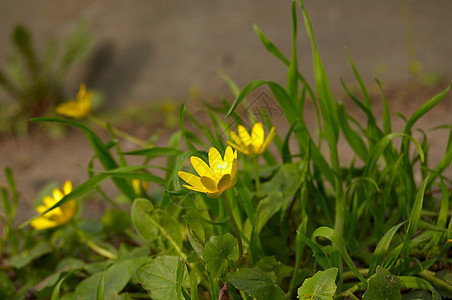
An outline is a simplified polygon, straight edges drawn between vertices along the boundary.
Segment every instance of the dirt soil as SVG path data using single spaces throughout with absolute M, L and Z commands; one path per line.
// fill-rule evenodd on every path
M 83 133 L 76 129 L 70 129 L 61 137 L 52 137 L 47 130 L 33 130 L 28 137 L 0 136 L 0 168 L 10 167 L 13 171 L 21 194 L 17 221 L 21 222 L 34 215 L 33 202 L 42 188 L 51 181 L 61 184 L 69 178 L 76 186 L 88 178 L 85 168 L 93 155 L 93 151 Z M 412 84 L 387 88 L 385 92 L 390 105 L 394 130 L 401 131 L 404 125 L 402 118 L 395 116 L 396 111 L 408 117 L 422 104 L 438 93 L 447 88 L 449 82 L 443 82 L 434 86 L 429 87 Z M 420 128 L 427 132 L 430 148 L 429 163 L 432 167 L 442 158 L 447 143 L 449 131 L 447 129 L 435 130 L 430 130 L 438 125 L 451 125 L 452 99 L 452 93 L 449 93 L 440 104 L 419 120 L 415 127 Z M 161 129 L 160 141 L 166 141 L 171 131 L 164 128 L 164 118 L 151 118 L 148 123 L 139 122 L 127 117 L 116 125 L 123 130 L 132 133 L 141 138 L 146 139 L 154 133 L 157 129 Z M 85 203 L 83 217 L 94 217 L 100 215 L 107 205 L 100 199 L 91 203 Z M 339 94 L 337 99 L 343 99 L 349 112 L 359 120 L 364 121 L 364 116 L 348 98 Z M 339 145 L 341 162 L 345 164 L 353 159 L 352 154 L 342 138 Z M 315 114 L 311 106 L 307 105 L 305 116 L 307 124 L 315 124 Z M 375 115 L 379 117 L 378 121 L 381 125 L 381 103 L 380 96 L 374 96 Z M 284 116 L 273 120 L 281 133 L 287 131 Z M 121 147 L 126 151 L 138 148 L 129 142 L 121 140 Z M 208 116 L 199 112 L 195 114 L 200 121 L 204 120 L 208 122 Z M 0 186 L 7 186 L 3 171 L 0 175 Z M 108 138 L 104 130 L 96 130 L 104 141 Z M 128 164 L 140 164 L 140 159 L 128 158 Z M 445 173 L 452 178 L 452 170 L 450 166 Z M 107 185 L 105 189 L 110 189 L 115 194 L 114 187 Z M 189 107 L 197 108 L 193 104 Z M 162 145 L 167 142 L 160 142 Z

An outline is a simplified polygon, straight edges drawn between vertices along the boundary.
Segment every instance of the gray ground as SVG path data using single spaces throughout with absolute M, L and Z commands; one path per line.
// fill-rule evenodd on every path
M 285 70 L 282 64 L 268 54 L 254 34 L 253 24 L 257 25 L 287 56 L 290 52 L 291 29 L 290 20 L 290 0 L 270 0 L 250 1 L 232 0 L 222 1 L 216 0 L 166 1 L 146 0 L 115 1 L 109 0 L 87 1 L 24 0 L 8 1 L 2 0 L 0 6 L 0 65 L 4 65 L 6 55 L 11 52 L 9 37 L 12 26 L 20 22 L 30 27 L 41 51 L 51 37 L 63 39 L 80 20 L 87 20 L 96 38 L 95 52 L 90 63 L 84 67 L 72 73 L 66 85 L 67 90 L 72 93 L 77 89 L 80 81 L 87 81 L 88 85 L 106 92 L 109 103 L 124 104 L 130 101 L 144 101 L 171 98 L 183 100 L 191 86 L 200 86 L 205 96 L 209 98 L 223 96 L 228 92 L 228 88 L 216 71 L 221 68 L 242 86 L 251 80 L 259 78 L 284 82 Z M 409 78 L 408 61 L 418 60 L 425 75 L 435 72 L 448 79 L 452 78 L 452 1 L 448 0 L 382 0 L 378 1 L 362 0 L 306 0 L 306 6 L 312 22 L 320 51 L 332 85 L 340 88 L 340 78 L 344 78 L 346 82 L 352 82 L 353 78 L 344 49 L 347 48 L 366 81 L 371 84 L 376 75 L 384 82 L 404 82 Z M 309 78 L 311 73 L 310 48 L 302 22 L 299 18 L 301 70 Z

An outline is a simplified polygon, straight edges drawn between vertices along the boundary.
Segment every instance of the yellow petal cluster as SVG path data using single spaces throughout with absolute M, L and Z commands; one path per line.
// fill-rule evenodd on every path
M 77 95 L 76 100 L 72 100 L 65 102 L 61 104 L 56 108 L 56 112 L 62 115 L 73 118 L 80 119 L 84 117 L 89 114 L 92 108 L 91 100 L 93 95 L 93 91 L 86 91 L 86 84 L 81 84 L 79 91 Z
M 178 172 L 179 177 L 190 185 L 182 185 L 189 189 L 199 192 L 206 193 L 209 198 L 215 198 L 222 194 L 226 190 L 234 186 L 237 181 L 237 171 L 238 167 L 237 152 L 233 150 L 229 145 L 225 152 L 224 159 L 217 149 L 213 147 L 210 148 L 208 154 L 209 165 L 205 163 L 202 159 L 196 156 L 192 156 L 190 159 L 192 165 L 199 176 L 193 175 L 193 174 L 181 171 Z
M 264 138 L 265 136 L 264 129 L 262 123 L 256 122 L 253 127 L 250 135 L 245 127 L 240 124 L 237 129 L 237 133 L 230 131 L 230 136 L 233 141 L 227 141 L 229 145 L 230 145 L 241 152 L 248 155 L 258 155 L 262 154 L 274 138 L 275 134 L 275 129 L 276 128 L 272 127 L 266 139 Z
M 58 226 L 63 224 L 67 222 L 74 216 L 76 209 L 76 204 L 74 199 L 68 202 L 31 221 L 31 226 L 38 230 L 50 228 Z M 70 181 L 66 181 L 63 186 L 63 191 L 57 188 L 53 190 L 53 196 L 45 196 L 43 199 L 43 205 L 39 205 L 36 209 L 38 213 L 42 213 L 60 201 L 65 195 L 69 194 L 72 190 L 72 185 Z

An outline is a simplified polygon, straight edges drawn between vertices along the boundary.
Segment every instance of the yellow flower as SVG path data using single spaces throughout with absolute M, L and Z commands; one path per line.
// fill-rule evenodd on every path
M 91 99 L 93 95 L 93 91 L 86 91 L 86 85 L 81 83 L 79 91 L 77 95 L 76 100 L 71 100 L 61 104 L 56 108 L 56 112 L 62 115 L 73 118 L 80 119 L 88 115 L 92 108 Z
M 252 129 L 251 136 L 245 127 L 240 124 L 237 129 L 237 135 L 234 131 L 230 131 L 230 136 L 233 141 L 227 141 L 227 143 L 241 152 L 248 155 L 258 155 L 262 154 L 274 138 L 275 134 L 275 129 L 276 128 L 272 127 L 266 139 L 264 139 L 265 135 L 262 123 L 258 122 L 254 124 Z
M 67 222 L 74 216 L 76 208 L 75 199 L 68 202 L 31 221 L 31 226 L 38 230 L 50 228 L 58 226 L 63 224 Z M 45 196 L 43 199 L 43 205 L 39 205 L 36 209 L 38 213 L 42 213 L 54 205 L 62 199 L 65 195 L 69 194 L 72 190 L 72 185 L 70 181 L 66 181 L 63 187 L 63 191 L 57 188 L 53 189 L 53 196 Z
M 185 187 L 192 190 L 204 193 L 206 193 L 209 198 L 214 198 L 219 196 L 226 190 L 235 185 L 237 181 L 237 170 L 238 166 L 237 151 L 233 151 L 231 147 L 228 146 L 223 159 L 217 149 L 213 147 L 210 148 L 208 153 L 209 165 L 208 165 L 200 158 L 196 156 L 191 156 L 191 163 L 194 168 L 200 177 L 186 172 L 180 171 L 178 173 L 179 177 L 181 178 L 190 185 L 182 185 Z
M 140 195 L 145 192 L 146 192 L 149 186 L 149 185 L 147 182 L 136 179 L 132 179 L 132 186 L 134 191 L 136 195 Z

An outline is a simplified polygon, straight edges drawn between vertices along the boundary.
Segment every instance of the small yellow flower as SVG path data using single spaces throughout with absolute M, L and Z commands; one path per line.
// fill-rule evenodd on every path
M 31 221 L 31 226 L 38 230 L 50 228 L 58 226 L 63 224 L 67 222 L 74 216 L 76 208 L 75 199 L 68 202 Z M 54 205 L 62 199 L 65 195 L 69 194 L 72 190 L 72 185 L 70 181 L 66 181 L 63 186 L 63 191 L 57 188 L 53 189 L 53 196 L 45 196 L 43 199 L 43 205 L 39 205 L 36 209 L 38 213 L 42 213 Z
M 265 139 L 264 129 L 262 123 L 258 122 L 254 124 L 252 129 L 251 136 L 245 127 L 240 124 L 237 129 L 237 135 L 234 131 L 230 131 L 230 136 L 233 141 L 227 141 L 228 144 L 243 153 L 249 155 L 258 155 L 262 154 L 274 138 L 275 134 L 275 129 L 273 126 Z
M 149 186 L 149 185 L 147 182 L 136 179 L 132 179 L 132 186 L 136 195 L 141 195 L 141 194 L 146 192 Z
M 76 100 L 71 100 L 61 104 L 56 108 L 56 112 L 62 115 L 73 118 L 80 119 L 88 115 L 92 108 L 91 100 L 93 95 L 93 91 L 86 91 L 86 85 L 81 83 L 79 91 L 77 95 Z
M 206 193 L 209 198 L 215 198 L 222 194 L 226 190 L 234 186 L 237 181 L 237 170 L 238 166 L 237 151 L 233 151 L 231 147 L 228 146 L 223 159 L 217 149 L 213 147 L 210 148 L 208 153 L 209 165 L 208 165 L 200 158 L 196 156 L 192 156 L 190 160 L 193 167 L 200 177 L 186 172 L 180 171 L 178 173 L 179 177 L 191 185 L 182 185 L 185 187 L 192 190 L 204 193 Z

